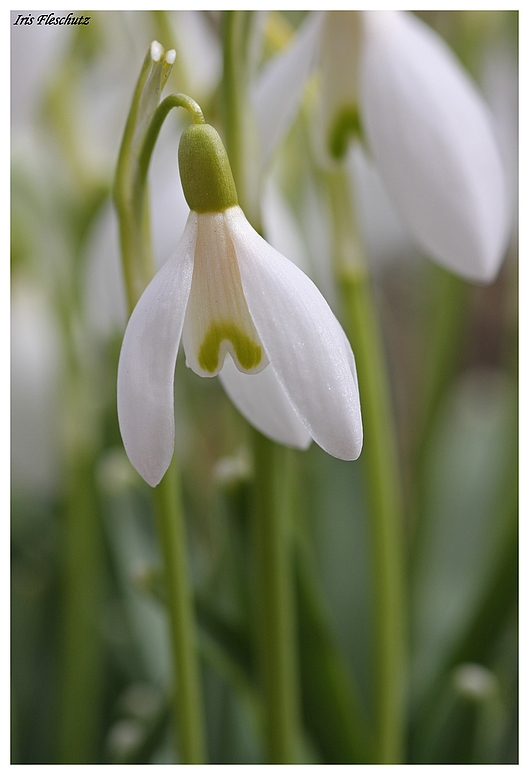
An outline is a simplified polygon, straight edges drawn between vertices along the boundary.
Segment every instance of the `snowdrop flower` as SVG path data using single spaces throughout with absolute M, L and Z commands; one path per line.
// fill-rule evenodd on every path
M 313 438 L 326 452 L 347 461 L 359 457 L 362 443 L 362 426 L 354 356 L 343 330 L 321 294 L 304 273 L 272 247 L 251 227 L 240 207 L 226 152 L 216 131 L 210 125 L 195 123 L 183 133 L 178 152 L 183 191 L 191 212 L 175 255 L 163 266 L 143 293 L 131 316 L 124 336 L 118 371 L 118 415 L 125 448 L 134 467 L 151 486 L 158 484 L 170 463 L 174 446 L 173 380 L 178 348 L 182 338 L 187 365 L 201 377 L 219 376 L 223 386 L 242 414 L 261 432 L 277 442 L 306 449 Z
M 360 126 L 381 178 L 397 212 L 420 248 L 446 268 L 473 282 L 490 282 L 495 278 L 504 256 L 509 227 L 503 167 L 488 107 L 450 49 L 436 33 L 410 13 L 397 11 L 335 12 L 319 12 L 309 18 L 297 41 L 288 52 L 265 68 L 253 94 L 264 144 L 270 154 L 269 137 L 279 122 L 284 128 L 296 111 L 296 95 L 280 89 L 288 70 L 288 83 L 298 85 L 298 99 L 305 76 L 319 62 L 321 71 L 322 115 L 326 117 L 325 144 L 333 156 L 340 157 L 347 149 L 347 136 Z

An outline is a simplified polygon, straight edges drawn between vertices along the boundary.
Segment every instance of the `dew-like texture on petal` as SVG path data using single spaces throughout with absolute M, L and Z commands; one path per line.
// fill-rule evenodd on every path
M 230 352 L 238 368 L 247 373 L 258 373 L 268 364 L 266 354 L 251 318 L 243 292 L 236 255 L 227 230 L 224 213 L 199 213 L 197 219 L 198 226 L 191 291 L 184 324 L 183 339 L 187 365 L 201 377 L 215 377 L 223 366 L 225 354 Z
M 309 278 L 291 262 L 275 250 L 253 230 L 237 206 L 226 211 L 225 216 L 238 260 L 241 279 L 248 307 L 277 379 L 295 410 L 316 443 L 333 456 L 347 460 L 356 459 L 360 454 L 362 443 L 362 425 L 357 381 L 352 351 L 341 327 L 324 298 Z
M 252 89 L 251 98 L 261 143 L 263 163 L 267 162 L 281 139 L 286 133 L 296 114 L 307 79 L 316 65 L 318 56 L 321 32 L 324 20 L 324 12 L 310 12 L 289 47 L 265 64 Z
M 277 443 L 302 449 L 306 449 L 312 441 L 311 435 L 299 418 L 279 382 L 274 371 L 270 365 L 258 374 L 245 374 L 236 368 L 230 356 L 227 356 L 222 370 L 219 374 L 219 378 L 228 396 L 243 416 L 259 431 Z
M 197 214 L 191 212 L 175 255 L 161 268 L 143 293 L 130 318 L 123 341 L 118 368 L 118 413 L 120 428 L 126 452 L 133 466 L 151 486 L 157 485 L 170 464 L 174 447 L 174 405 L 173 392 L 175 364 L 192 280 L 193 260 L 197 231 Z
M 361 98 L 362 120 L 367 140 L 382 178 L 398 212 L 419 244 L 428 255 L 464 278 L 478 282 L 490 282 L 498 272 L 505 251 L 507 219 L 503 168 L 494 133 L 491 114 L 476 88 L 449 48 L 435 32 L 415 17 L 405 12 L 364 12 L 364 28 L 361 73 Z

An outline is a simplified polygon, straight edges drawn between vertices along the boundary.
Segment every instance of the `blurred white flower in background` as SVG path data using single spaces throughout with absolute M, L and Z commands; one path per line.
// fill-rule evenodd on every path
M 365 245 L 367 255 L 374 271 L 391 263 L 403 260 L 410 261 L 417 253 L 417 249 L 409 233 L 400 220 L 384 187 L 376 166 L 359 142 L 353 142 L 346 159 L 346 164 L 353 183 L 355 195 L 355 208 Z
M 505 253 L 507 229 L 506 194 L 503 167 L 488 108 L 446 44 L 431 29 L 411 15 L 394 12 L 369 12 L 363 15 L 364 33 L 360 78 L 361 118 L 367 141 L 385 185 L 403 221 L 426 253 L 457 274 L 474 281 L 487 282 L 495 278 Z
M 500 150 L 504 164 L 508 205 L 513 230 L 517 230 L 518 206 L 518 101 L 519 85 L 516 55 L 509 41 L 501 35 L 493 44 L 484 48 L 481 66 L 481 80 L 485 96 L 494 116 Z
M 491 112 L 451 50 L 433 30 L 410 13 L 389 11 L 361 12 L 331 12 L 310 14 L 292 45 L 264 68 L 254 89 L 254 103 L 265 154 L 271 154 L 278 139 L 277 126 L 286 130 L 295 115 L 306 79 L 319 61 L 323 119 L 325 145 L 342 142 L 353 132 L 357 114 L 370 153 L 395 209 L 419 247 L 432 258 L 467 279 L 482 283 L 494 280 L 505 254 L 509 225 L 505 177 Z

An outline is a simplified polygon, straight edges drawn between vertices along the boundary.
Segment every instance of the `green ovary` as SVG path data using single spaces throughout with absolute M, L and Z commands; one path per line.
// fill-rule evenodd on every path
M 201 368 L 210 373 L 214 373 L 217 369 L 219 364 L 219 351 L 222 341 L 231 341 L 241 368 L 248 370 L 252 370 L 260 364 L 262 359 L 262 347 L 254 341 L 242 330 L 232 323 L 228 322 L 219 322 L 211 325 L 203 340 L 198 353 L 198 361 Z

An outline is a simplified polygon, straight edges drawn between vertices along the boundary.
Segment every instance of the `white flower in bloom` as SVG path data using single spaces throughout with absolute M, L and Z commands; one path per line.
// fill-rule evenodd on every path
M 343 138 L 357 109 L 364 137 L 393 205 L 418 245 L 433 259 L 466 279 L 486 283 L 494 279 L 504 258 L 509 222 L 503 167 L 493 127 L 493 118 L 482 97 L 447 45 L 435 32 L 410 13 L 394 11 L 342 12 L 319 12 L 308 19 L 305 27 L 294 45 L 265 69 L 253 95 L 265 148 L 271 153 L 269 138 L 278 124 L 284 128 L 293 117 L 305 77 L 318 61 L 321 68 L 322 110 L 328 148 L 334 138 Z M 298 93 L 286 94 L 283 86 L 288 73 L 288 83 L 297 83 Z
M 219 138 L 211 127 L 196 124 L 185 131 L 180 146 L 180 169 L 185 196 L 192 209 L 176 253 L 153 278 L 132 313 L 124 337 L 118 371 L 118 414 L 124 445 L 132 464 L 151 486 L 158 484 L 170 463 L 174 445 L 173 381 L 178 348 L 182 338 L 187 364 L 201 377 L 219 376 L 226 391 L 243 415 L 261 432 L 277 442 L 305 449 L 313 438 L 325 451 L 344 460 L 357 459 L 362 447 L 362 426 L 354 356 L 343 330 L 321 294 L 305 274 L 272 247 L 251 227 L 237 202 L 230 171 L 227 181 L 222 176 L 217 192 L 207 169 L 226 170 L 227 158 L 208 167 L 203 158 L 204 145 L 197 149 L 185 136 L 206 135 L 206 153 L 214 143 L 213 155 L 226 155 Z M 184 150 L 191 146 L 191 161 Z

